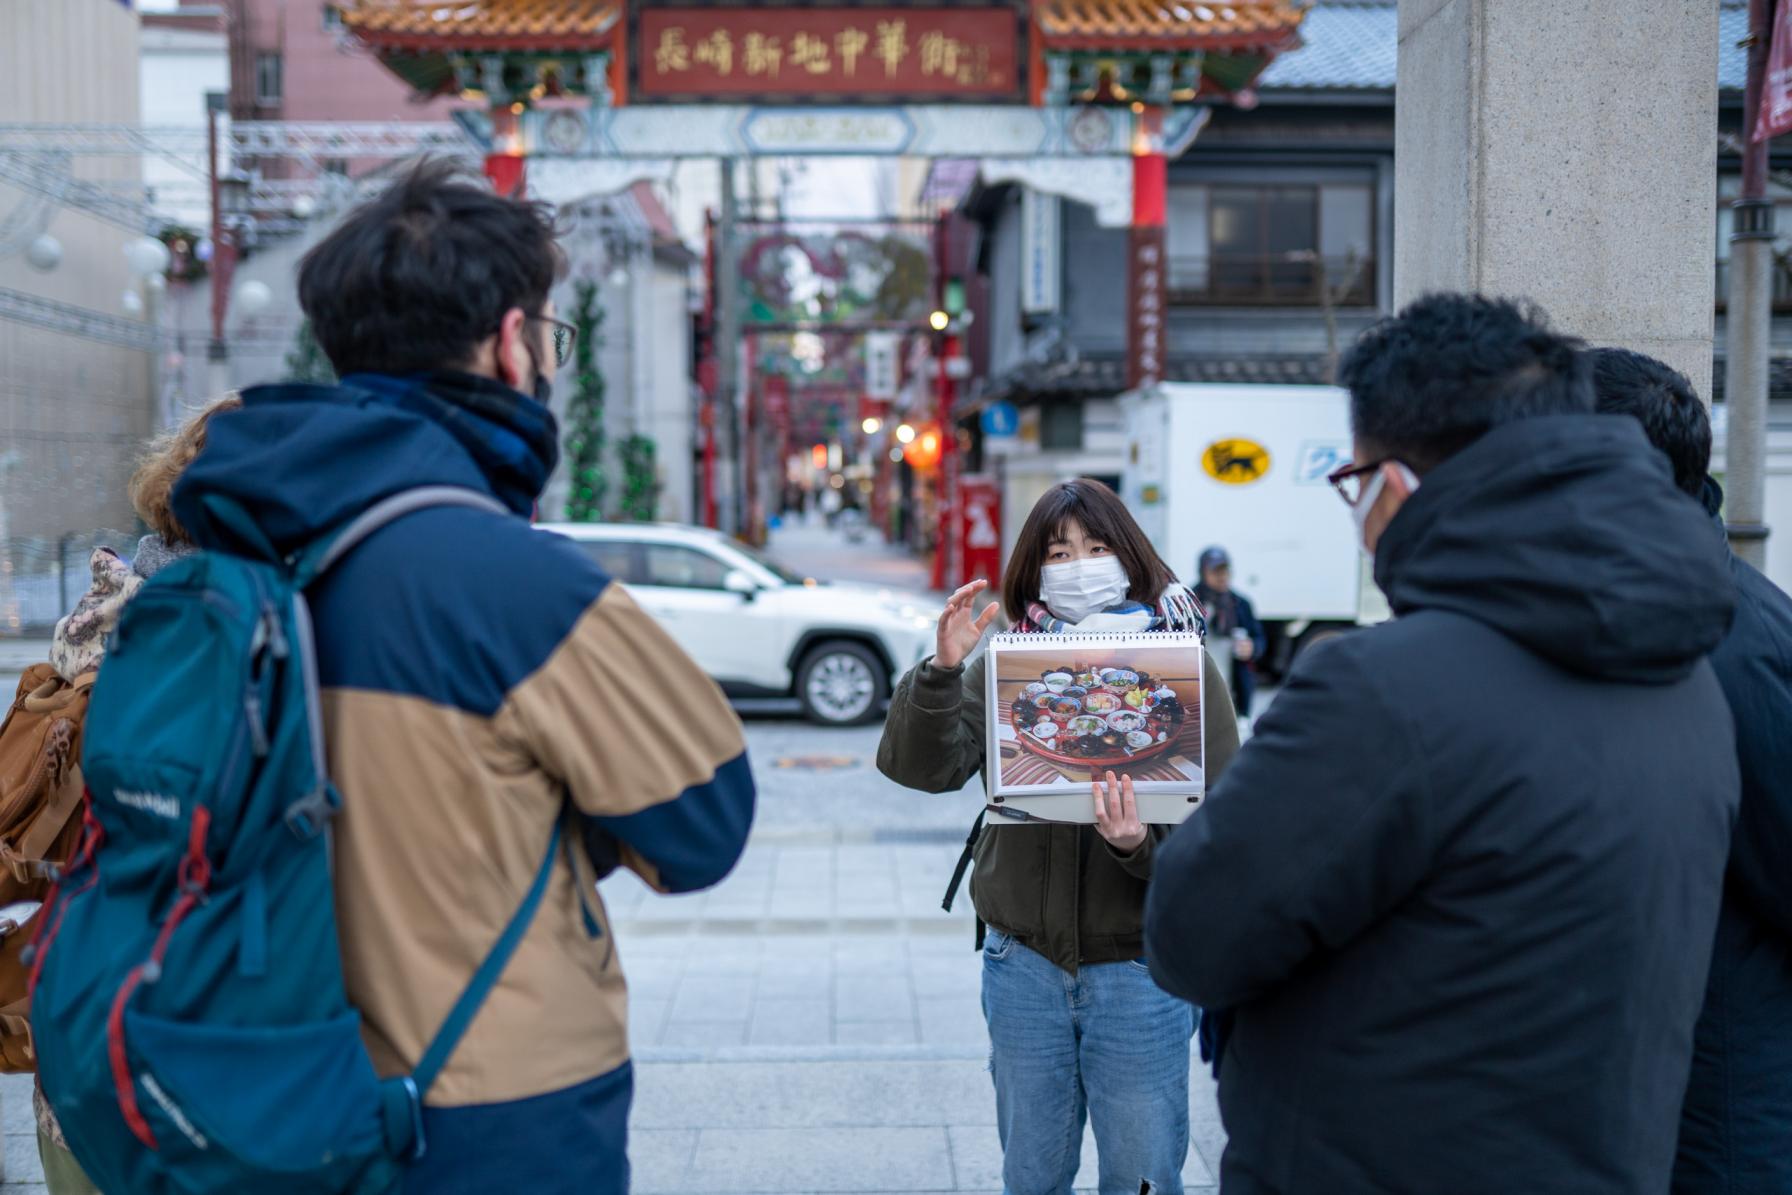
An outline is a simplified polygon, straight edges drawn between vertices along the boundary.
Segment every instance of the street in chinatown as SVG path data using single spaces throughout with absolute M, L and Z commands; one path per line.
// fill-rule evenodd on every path
M 635 1195 L 1001 1192 L 1001 1162 L 968 894 L 961 893 L 952 914 L 941 911 L 941 897 L 982 798 L 979 790 L 935 797 L 902 789 L 876 773 L 879 724 L 824 730 L 787 714 L 748 711 L 744 722 L 760 798 L 754 830 L 742 862 L 710 892 L 672 898 L 651 894 L 632 874 L 620 873 L 602 884 L 629 982 L 631 1039 L 638 1080 L 630 1136 Z M 928 581 L 924 564 L 878 542 L 852 543 L 823 527 L 797 527 L 774 534 L 772 551 L 787 567 L 822 578 L 921 591 Z M 0 1078 L 8 1180 L 0 1195 L 42 1195 L 28 1075 Z M 1184 1174 L 1191 1192 L 1213 1191 L 1224 1139 L 1210 1082 L 1197 1061 L 1191 1091 L 1192 1148 Z M 10 687 L 41 642 L 0 640 L 0 683 Z M 1096 1172 L 1093 1138 L 1086 1135 L 1079 1179 L 1093 1191 Z
M 0 759 L 0 1072 L 42 1070 L 42 1120 L 29 1073 L 0 1073 L 1 1195 L 376 1189 L 528 1195 L 1085 1195 L 1237 1194 L 1610 1195 L 1792 1189 L 1792 803 L 1792 0 L 1222 0 L 453 0 L 0 0 L 0 685 L 14 693 Z M 977 823 L 977 900 L 997 928 L 982 954 L 962 854 Z M 1227 1135 L 1193 1005 L 1226 1059 Z

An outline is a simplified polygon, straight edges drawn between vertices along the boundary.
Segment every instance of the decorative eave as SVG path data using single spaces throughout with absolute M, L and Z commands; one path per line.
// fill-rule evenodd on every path
M 1142 101 L 1157 104 L 1237 97 L 1248 91 L 1279 54 L 1301 48 L 1300 31 L 1309 6 L 1292 0 L 1038 0 L 1034 12 L 1042 75 L 1036 98 L 1052 104 Z
M 343 25 L 365 44 L 377 51 L 525 51 L 578 53 L 611 47 L 622 16 L 621 0 L 344 0 L 340 7 Z
M 1274 53 L 1297 46 L 1299 29 L 1307 11 L 1306 5 L 1287 0 L 1042 0 L 1035 9 L 1045 50 L 1109 52 L 1217 52 L 1254 51 Z
M 1115 355 L 1094 355 L 1071 361 L 1029 362 L 988 380 L 978 400 L 957 413 L 961 416 L 992 402 L 1007 401 L 1022 405 L 1051 401 L 1080 401 L 1115 397 L 1127 391 L 1126 362 Z M 1172 354 L 1166 365 L 1164 381 L 1188 383 L 1275 384 L 1325 385 L 1332 382 L 1330 361 L 1322 354 L 1197 356 Z
M 344 27 L 420 95 L 458 94 L 502 105 L 522 100 L 581 95 L 606 104 L 612 102 L 617 42 L 623 29 L 621 0 L 343 0 L 340 10 Z

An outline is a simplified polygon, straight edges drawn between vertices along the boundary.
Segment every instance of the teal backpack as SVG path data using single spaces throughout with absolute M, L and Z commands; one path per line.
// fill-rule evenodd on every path
M 76 1157 L 100 1189 L 121 1194 L 383 1192 L 397 1187 L 406 1163 L 423 1155 L 422 1100 L 522 938 L 544 894 L 561 834 L 557 827 L 530 890 L 410 1076 L 381 1080 L 375 1073 L 342 977 L 332 886 L 329 825 L 341 802 L 327 776 L 316 665 L 304 589 L 375 530 L 421 508 L 461 505 L 507 513 L 494 499 L 471 490 L 435 487 L 398 494 L 285 560 L 238 506 L 214 496 L 206 502 L 234 539 L 233 553 L 203 552 L 158 572 L 125 609 L 92 695 L 82 764 L 89 791 L 83 841 L 49 899 L 32 957 L 32 1018 L 42 1085 Z

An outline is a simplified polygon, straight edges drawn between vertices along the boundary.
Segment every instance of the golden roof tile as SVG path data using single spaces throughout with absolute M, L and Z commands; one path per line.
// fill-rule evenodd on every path
M 1041 0 L 1037 7 L 1039 22 L 1047 47 L 1098 49 L 1157 45 L 1190 49 L 1215 48 L 1278 47 L 1295 34 L 1308 9 L 1296 0 Z
M 343 23 L 363 40 L 378 45 L 422 45 L 456 43 L 475 48 L 578 49 L 608 37 L 621 15 L 621 0 L 345 0 L 340 5 Z

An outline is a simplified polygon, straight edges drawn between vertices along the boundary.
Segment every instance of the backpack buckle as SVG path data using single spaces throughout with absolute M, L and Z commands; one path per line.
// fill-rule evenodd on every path
M 338 803 L 327 786 L 321 786 L 287 807 L 283 819 L 288 828 L 301 840 L 309 840 L 319 835 L 338 812 Z
M 409 1100 L 414 1138 L 409 1160 L 414 1163 L 423 1159 L 428 1151 L 423 1118 L 423 1105 L 421 1093 L 414 1079 L 409 1076 L 405 1076 L 403 1082 Z

